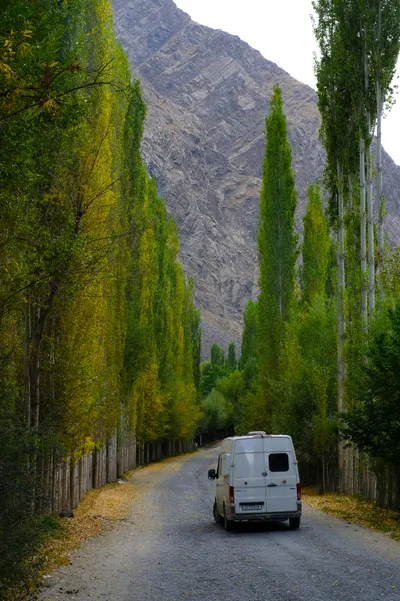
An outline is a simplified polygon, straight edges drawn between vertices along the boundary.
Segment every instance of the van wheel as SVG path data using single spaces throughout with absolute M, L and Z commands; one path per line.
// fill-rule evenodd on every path
M 216 501 L 214 503 L 213 509 L 213 513 L 214 519 L 216 523 L 221 523 L 222 519 L 218 511 Z
M 291 530 L 298 529 L 300 525 L 300 518 L 298 517 L 292 517 L 294 518 L 289 518 L 289 522 Z
M 226 531 L 231 531 L 233 528 L 233 521 L 227 519 L 225 507 L 224 510 L 224 527 Z

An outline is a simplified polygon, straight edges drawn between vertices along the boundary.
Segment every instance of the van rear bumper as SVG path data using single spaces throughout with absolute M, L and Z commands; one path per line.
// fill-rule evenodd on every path
M 303 512 L 299 511 L 293 511 L 295 512 L 273 513 L 259 513 L 257 514 L 253 513 L 249 513 L 231 514 L 228 518 L 235 522 L 244 521 L 267 521 L 282 520 L 292 518 L 301 518 Z

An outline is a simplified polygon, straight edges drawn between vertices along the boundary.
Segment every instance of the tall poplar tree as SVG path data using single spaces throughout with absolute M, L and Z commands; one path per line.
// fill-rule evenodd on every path
M 280 87 L 275 85 L 272 96 L 269 115 L 266 120 L 266 134 L 267 138 L 263 172 L 260 208 L 260 219 L 258 233 L 258 247 L 260 270 L 259 284 L 260 288 L 260 296 L 258 304 L 259 326 L 258 336 L 260 385 L 263 393 L 267 393 L 269 379 L 276 378 L 279 361 L 279 353 L 282 345 L 284 324 L 287 319 L 294 294 L 295 278 L 295 264 L 298 253 L 297 238 L 294 227 L 294 217 L 297 200 L 294 174 L 292 168 L 292 152 L 287 137 L 287 124 L 283 109 L 283 102 Z
M 322 119 L 320 135 L 327 153 L 326 174 L 330 196 L 329 214 L 336 233 L 337 265 L 337 313 L 338 335 L 338 408 L 342 411 L 344 394 L 344 383 L 346 370 L 344 356 L 346 326 L 344 306 L 345 288 L 345 199 L 347 176 L 354 173 L 354 157 L 357 153 L 355 144 L 356 136 L 352 115 L 351 91 L 347 83 L 353 78 L 352 61 L 346 59 L 345 34 L 338 23 L 337 4 L 331 0 L 319 0 L 312 4 L 319 20 L 314 30 L 321 55 L 315 66 L 318 94 L 318 105 Z
M 308 191 L 308 203 L 306 213 L 303 220 L 304 232 L 304 238 L 302 248 L 303 266 L 301 271 L 302 299 L 309 304 L 314 300 L 315 296 L 324 294 L 326 284 L 328 261 L 328 254 L 330 243 L 328 227 L 324 217 L 322 208 L 321 191 L 318 185 L 310 185 Z
M 377 233 L 378 243 L 378 254 L 377 275 L 379 278 L 383 265 L 384 237 L 383 227 L 384 209 L 382 167 L 382 116 L 384 105 L 391 93 L 391 83 L 393 78 L 400 49 L 400 3 L 396 0 L 378 0 L 375 4 L 375 17 L 373 25 L 373 35 L 372 68 L 376 89 L 377 138 L 376 159 L 377 188 L 376 192 L 378 221 Z M 378 280 L 380 294 L 382 289 Z
M 228 364 L 229 369 L 235 370 L 237 366 L 236 352 L 235 343 L 231 342 L 228 349 L 227 366 Z

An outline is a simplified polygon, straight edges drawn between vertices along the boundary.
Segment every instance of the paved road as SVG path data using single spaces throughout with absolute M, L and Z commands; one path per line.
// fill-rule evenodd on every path
M 201 601 L 352 601 L 400 601 L 400 545 L 387 537 L 327 516 L 315 510 L 306 509 L 301 528 L 292 532 L 286 524 L 241 526 L 231 533 L 213 522 L 212 513 L 214 483 L 207 480 L 207 469 L 215 463 L 216 449 L 179 459 L 160 470 L 142 470 L 134 477 L 145 490 L 141 498 L 133 502 L 132 518 L 91 541 L 73 556 L 72 565 L 59 570 L 51 579 L 52 586 L 43 592 L 41 601 L 64 599 L 119 601 L 172 601 L 189 597 Z

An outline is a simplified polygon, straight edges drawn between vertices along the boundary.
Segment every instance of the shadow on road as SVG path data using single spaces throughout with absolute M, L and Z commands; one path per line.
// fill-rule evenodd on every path
M 259 533 L 265 533 L 272 532 L 277 533 L 281 532 L 286 534 L 289 532 L 295 532 L 290 529 L 288 522 L 282 521 L 278 521 L 274 522 L 272 521 L 270 522 L 243 522 L 235 524 L 230 532 L 240 535 L 240 534 Z M 224 530 L 222 525 L 215 524 L 215 527 Z

